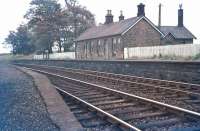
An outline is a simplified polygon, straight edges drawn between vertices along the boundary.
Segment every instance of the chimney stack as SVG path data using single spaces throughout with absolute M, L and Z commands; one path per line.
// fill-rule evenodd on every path
M 107 10 L 107 15 L 105 17 L 106 21 L 105 19 L 105 24 L 108 24 L 113 23 L 113 18 L 112 11 L 111 10 Z
M 120 11 L 119 21 L 120 21 L 124 20 L 123 11 Z
M 161 26 L 161 6 L 162 6 L 160 2 L 159 7 L 159 13 L 158 24 L 158 28 L 162 27 Z
M 145 5 L 141 3 L 137 6 L 138 8 L 138 14 L 137 15 L 138 17 L 145 16 Z
M 184 26 L 183 23 L 183 13 L 182 4 L 179 5 L 180 9 L 178 11 L 178 27 L 183 27 Z

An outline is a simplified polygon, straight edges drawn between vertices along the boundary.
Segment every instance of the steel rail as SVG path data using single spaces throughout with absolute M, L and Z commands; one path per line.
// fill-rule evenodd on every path
M 57 77 L 68 80 L 78 83 L 84 84 L 95 88 L 97 89 L 101 89 L 105 91 L 117 94 L 123 97 L 126 97 L 127 98 L 140 100 L 144 102 L 153 104 L 161 107 L 166 109 L 167 108 L 173 110 L 171 111 L 175 111 L 182 114 L 182 113 L 186 115 L 190 115 L 197 118 L 200 118 L 200 113 L 193 111 L 178 107 L 167 104 L 153 100 L 145 98 L 135 95 L 131 94 L 116 90 L 112 89 L 102 86 L 90 83 L 75 79 L 71 78 L 56 74 L 47 72 L 45 71 L 35 69 L 31 68 L 24 67 L 24 68 L 29 69 L 33 71 L 39 72 L 45 74 L 52 76 Z
M 69 93 L 64 90 L 59 88 L 60 87 L 55 86 L 56 89 L 66 94 L 79 102 L 80 102 L 86 105 L 90 108 L 100 113 L 109 118 L 113 120 L 124 127 L 128 128 L 129 129 L 137 131 L 141 131 L 141 130 L 134 126 L 133 126 L 126 122 L 118 118 L 111 114 L 106 112 L 99 108 L 81 99 Z
M 126 80 L 122 80 L 118 78 L 113 78 L 102 76 L 95 75 L 91 74 L 87 74 L 88 75 L 91 76 L 104 78 L 109 79 L 115 81 L 120 81 L 125 83 L 136 84 L 142 85 L 146 86 L 160 89 L 169 90 L 177 92 L 185 93 L 187 94 L 200 96 L 200 93 L 192 92 L 190 91 L 186 91 L 178 89 L 174 89 L 166 87 L 158 86 L 157 85 L 149 84 L 138 82 L 134 82 Z M 78 70 L 80 69 L 76 69 L 68 68 L 53 66 L 40 65 L 30 64 L 20 64 L 23 65 L 27 65 L 41 67 L 39 66 L 47 68 L 49 67 L 52 68 L 58 68 L 55 70 L 63 69 L 67 70 L 68 69 L 74 70 Z M 104 73 L 106 74 L 119 75 L 117 74 L 102 72 L 97 72 L 98 73 Z M 75 72 L 75 73 L 79 74 L 83 75 L 87 75 L 86 74 L 82 73 L 78 72 Z M 89 71 L 90 72 L 89 70 L 84 70 L 85 71 Z M 96 72 L 96 71 L 90 71 L 92 72 Z M 79 71 L 84 71 L 83 70 L 82 70 Z M 127 76 L 130 77 L 132 76 Z M 70 72 L 73 72 L 74 73 L 73 71 Z M 146 79 L 145 77 L 144 79 Z M 147 79 L 149 79 L 148 77 Z M 199 84 L 198 86 L 200 86 Z
M 90 70 L 86 70 L 70 68 L 62 67 L 55 66 L 43 65 L 29 64 L 20 63 L 18 64 L 27 65 L 33 65 L 38 66 L 49 67 L 53 67 L 63 69 L 68 69 L 81 71 L 85 71 L 97 73 L 101 73 L 113 75 L 121 76 L 125 77 L 138 78 L 150 80 L 154 80 L 159 81 L 166 82 L 174 84 L 179 84 L 191 86 L 198 86 L 200 89 L 200 84 L 196 84 L 183 82 L 177 81 L 164 80 L 160 79 L 152 78 L 137 76 L 130 75 L 120 74 L 108 72 L 102 72 Z
M 109 77 L 101 76 L 90 74 L 86 74 L 78 72 L 74 72 L 81 75 L 86 75 L 95 77 L 108 79 L 119 82 L 119 81 L 122 82 L 132 84 L 134 84 L 146 86 L 160 89 L 169 90 L 177 92 L 186 93 L 187 94 L 196 95 L 200 96 L 200 93 L 198 93 L 187 91 L 182 90 L 178 89 L 174 89 L 166 87 L 158 86 L 151 84 L 147 84 L 139 82 L 134 82 L 126 80 L 122 80 L 118 78 L 113 78 Z M 69 72 L 73 72 L 74 73 L 73 71 L 69 71 Z
M 56 86 L 55 87 L 56 89 L 66 94 L 71 97 L 77 101 L 82 103 L 91 109 L 96 111 L 101 114 L 105 116 L 109 119 L 113 120 L 115 124 L 118 124 L 122 126 L 123 127 L 128 128 L 128 130 L 141 131 L 140 129 L 122 120 L 107 112 L 106 112 L 99 108 L 81 99 L 62 89 Z M 50 75 L 54 77 L 58 77 L 58 76 L 51 74 L 49 74 L 45 72 L 37 70 L 31 68 L 23 67 L 23 68 L 38 72 L 45 74 L 46 74 Z

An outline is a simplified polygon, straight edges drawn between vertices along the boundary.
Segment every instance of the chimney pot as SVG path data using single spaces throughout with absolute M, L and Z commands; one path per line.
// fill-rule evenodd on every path
M 183 23 L 183 13 L 182 4 L 179 5 L 180 9 L 178 11 L 178 27 L 183 27 L 184 26 Z
M 124 20 L 123 11 L 120 11 L 119 21 L 120 21 Z
M 107 10 L 107 15 L 105 17 L 105 24 L 108 24 L 113 23 L 113 18 L 112 11 L 111 10 Z
M 109 14 L 110 10 L 107 10 L 107 15 L 111 14 L 110 13 Z
M 141 3 L 136 7 L 138 7 L 138 11 L 137 15 L 138 17 L 145 16 L 145 5 Z

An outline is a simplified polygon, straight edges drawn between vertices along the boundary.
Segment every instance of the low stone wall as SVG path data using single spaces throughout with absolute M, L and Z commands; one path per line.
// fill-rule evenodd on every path
M 155 78 L 169 80 L 186 82 L 191 83 L 200 84 L 200 62 L 193 62 L 173 61 L 93 61 L 73 60 L 64 60 L 66 61 L 60 60 L 33 60 L 35 61 L 28 60 L 30 61 L 27 60 L 23 61 L 14 61 L 17 62 L 23 62 L 31 64 L 31 63 L 36 64 L 43 64 L 56 66 L 60 66 L 70 68 L 86 69 L 91 70 L 95 70 L 99 71 L 116 73 L 132 75 L 141 76 L 152 78 Z

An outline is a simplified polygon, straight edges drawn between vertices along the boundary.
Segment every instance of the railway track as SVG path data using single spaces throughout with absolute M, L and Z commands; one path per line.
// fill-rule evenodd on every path
M 179 131 L 186 130 L 199 130 L 200 128 L 199 123 L 200 125 L 200 113 L 191 111 L 185 109 L 165 104 L 160 102 L 130 94 L 117 90 L 94 84 L 71 78 L 50 72 L 42 70 L 36 69 L 31 69 L 29 66 L 29 69 L 42 73 L 48 76 L 51 81 L 56 85 L 58 90 L 68 97 L 72 97 L 78 102 L 94 111 L 105 120 L 109 120 L 116 125 L 120 126 L 124 130 L 175 130 L 181 130 Z
M 62 68 L 62 67 L 34 65 L 25 65 L 26 67 L 30 67 L 36 69 L 42 70 L 50 72 L 77 79 L 95 84 L 96 84 L 108 87 L 112 89 L 119 90 L 128 93 L 151 99 L 168 104 L 176 106 L 190 110 L 198 112 L 200 112 L 200 86 L 195 84 L 184 83 L 178 82 L 169 81 L 146 78 L 131 76 L 117 74 L 101 72 L 85 70 L 76 69 Z
M 107 120 L 103 119 L 102 117 L 98 116 L 97 112 L 93 110 L 88 107 L 85 106 L 87 105 L 80 104 L 81 101 L 74 96 L 68 93 L 67 93 L 61 89 L 57 87 L 57 91 L 58 90 L 65 101 L 69 108 L 76 118 L 81 124 L 83 128 L 83 131 L 100 131 L 104 130 L 111 131 L 122 131 L 122 130 L 118 125 L 114 124 L 113 124 Z

